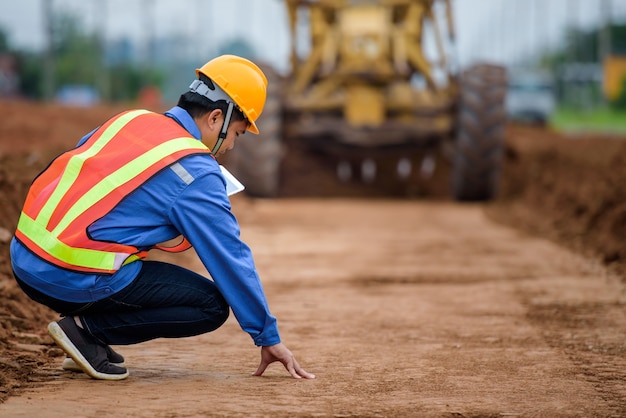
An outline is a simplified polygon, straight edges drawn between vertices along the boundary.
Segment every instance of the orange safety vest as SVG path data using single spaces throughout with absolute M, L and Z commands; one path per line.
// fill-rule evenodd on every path
M 118 203 L 155 174 L 187 155 L 211 152 L 202 142 L 194 138 L 174 120 L 166 116 L 143 110 L 122 112 L 108 121 L 80 146 L 59 156 L 34 181 L 30 189 L 19 220 L 16 236 L 26 247 L 45 260 L 58 266 L 76 271 L 111 274 L 123 265 L 147 256 L 147 251 L 141 251 L 133 246 L 93 240 L 86 231 L 89 226 L 112 210 Z M 170 251 L 181 251 L 191 246 L 185 241 Z

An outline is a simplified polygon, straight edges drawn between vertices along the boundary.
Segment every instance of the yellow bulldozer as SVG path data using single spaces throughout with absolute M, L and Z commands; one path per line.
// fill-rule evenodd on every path
M 343 182 L 371 182 L 377 176 L 394 176 L 400 181 L 411 177 L 412 172 L 418 171 L 427 176 L 433 169 L 436 154 L 445 155 L 450 165 L 450 191 L 454 199 L 472 201 L 489 200 L 497 194 L 504 144 L 506 70 L 498 65 L 480 64 L 462 71 L 456 68 L 454 49 L 455 34 L 451 0 L 285 0 L 289 18 L 291 45 L 290 69 L 288 75 L 281 75 L 264 65 L 269 81 L 268 100 L 264 111 L 258 122 L 263 139 L 250 135 L 240 138 L 226 165 L 244 183 L 249 194 L 262 197 L 279 196 L 283 172 L 280 167 L 289 156 L 291 144 L 305 144 L 310 151 L 333 161 L 337 178 Z M 381 170 L 392 159 L 392 172 Z

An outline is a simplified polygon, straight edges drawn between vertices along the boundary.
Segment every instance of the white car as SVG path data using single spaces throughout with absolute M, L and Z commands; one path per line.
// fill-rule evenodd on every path
M 533 71 L 519 71 L 511 70 L 509 74 L 508 89 L 506 99 L 506 108 L 508 119 L 540 124 L 544 124 L 548 122 L 556 104 L 553 78 L 549 75 L 544 73 Z

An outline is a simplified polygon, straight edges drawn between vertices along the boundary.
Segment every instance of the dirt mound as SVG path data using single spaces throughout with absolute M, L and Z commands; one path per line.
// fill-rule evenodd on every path
M 597 258 L 617 271 L 623 278 L 626 274 L 626 247 L 623 240 L 626 235 L 626 137 L 591 135 L 563 136 L 547 130 L 520 126 L 510 126 L 507 135 L 507 153 L 501 198 L 487 209 L 496 220 L 557 241 L 575 250 Z
M 41 366 L 59 355 L 59 351 L 43 332 L 44 326 L 49 320 L 56 317 L 55 313 L 40 305 L 30 302 L 13 279 L 9 258 L 9 242 L 15 228 L 21 207 L 32 179 L 42 170 L 51 158 L 70 146 L 105 119 L 120 110 L 115 108 L 99 108 L 95 109 L 65 108 L 25 102 L 0 102 L 0 112 L 3 116 L 0 124 L 0 212 L 0 403 L 17 388 L 24 387 L 43 378 L 46 373 Z
M 556 240 L 578 250 L 598 257 L 624 275 L 626 271 L 626 249 L 622 243 L 626 232 L 626 139 L 599 136 L 563 137 L 553 132 L 525 127 L 510 126 L 507 135 L 507 150 L 501 197 L 495 202 L 486 206 L 489 214 L 498 221 Z M 41 366 L 57 358 L 60 353 L 43 330 L 46 323 L 56 316 L 53 312 L 28 300 L 13 281 L 9 260 L 9 242 L 30 182 L 53 156 L 76 143 L 78 139 L 121 109 L 112 107 L 80 109 L 21 102 L 0 102 L 0 187 L 0 320 L 0 403 L 17 388 L 27 386 L 43 378 L 46 372 Z M 336 182 L 329 170 L 320 173 L 315 170 L 326 167 L 323 161 L 305 160 L 299 149 L 284 168 L 285 184 L 282 195 L 313 195 L 385 196 L 373 186 L 352 188 Z M 404 188 L 397 195 L 416 197 L 428 196 L 442 198 L 441 186 L 448 183 L 441 169 L 432 184 L 425 183 L 417 189 Z

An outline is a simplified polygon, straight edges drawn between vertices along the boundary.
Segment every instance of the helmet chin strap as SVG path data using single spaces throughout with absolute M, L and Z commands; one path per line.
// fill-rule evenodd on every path
M 227 110 L 222 127 L 217 140 L 211 152 L 214 155 L 216 155 L 220 148 L 227 135 L 227 131 L 230 123 L 233 110 L 234 106 L 232 102 L 229 101 Z

